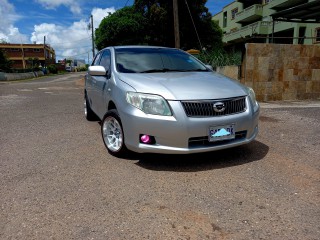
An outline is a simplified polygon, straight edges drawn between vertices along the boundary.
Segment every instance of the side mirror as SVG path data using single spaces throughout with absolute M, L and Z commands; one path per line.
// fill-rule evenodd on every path
M 89 66 L 88 71 L 89 74 L 93 76 L 104 76 L 106 75 L 106 71 L 104 67 L 102 66 Z

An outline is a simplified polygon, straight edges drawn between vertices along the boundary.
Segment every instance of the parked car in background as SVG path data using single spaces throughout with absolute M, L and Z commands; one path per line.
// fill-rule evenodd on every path
M 85 117 L 89 120 L 100 120 L 102 138 L 107 149 L 113 155 L 120 156 L 129 150 L 141 153 L 154 153 L 181 154 L 205 152 L 233 147 L 248 143 L 255 139 L 258 133 L 259 105 L 256 100 L 254 91 L 236 81 L 212 71 L 210 67 L 204 64 L 190 54 L 178 49 L 160 47 L 138 46 L 119 46 L 105 48 L 97 54 L 85 77 L 84 104 Z

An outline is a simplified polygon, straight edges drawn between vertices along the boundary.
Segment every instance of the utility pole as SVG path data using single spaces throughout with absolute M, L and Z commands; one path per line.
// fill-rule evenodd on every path
M 46 36 L 44 36 L 44 66 L 42 67 L 46 67 Z
M 93 59 L 95 57 L 95 53 L 94 40 L 94 34 L 93 19 L 93 15 L 91 15 L 91 23 L 92 37 L 92 47 Z
M 178 3 L 177 1 L 179 0 L 173 0 L 173 6 L 174 22 L 174 28 L 175 44 L 175 48 L 180 48 L 180 42 L 179 25 L 178 8 Z

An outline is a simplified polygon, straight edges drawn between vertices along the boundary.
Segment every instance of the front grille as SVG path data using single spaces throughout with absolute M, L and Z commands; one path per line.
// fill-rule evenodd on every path
M 209 143 L 208 136 L 197 137 L 189 138 L 189 148 L 206 147 L 223 145 L 231 143 L 237 141 L 245 139 L 247 134 L 247 131 L 240 131 L 235 133 L 235 139 L 218 141 L 210 142 Z
M 240 97 L 236 98 L 228 99 L 214 100 L 192 101 L 181 101 L 183 107 L 187 116 L 190 117 L 205 117 L 218 116 L 222 116 L 244 112 L 246 109 L 246 100 L 245 102 L 246 97 Z M 225 110 L 222 112 L 216 112 L 214 109 L 214 104 L 219 102 L 223 102 L 225 106 Z

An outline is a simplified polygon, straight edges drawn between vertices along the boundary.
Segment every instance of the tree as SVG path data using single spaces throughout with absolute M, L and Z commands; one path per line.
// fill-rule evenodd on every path
M 200 49 L 200 45 L 196 31 L 197 30 L 202 46 L 209 50 L 218 47 L 222 47 L 222 31 L 212 20 L 212 15 L 210 14 L 205 6 L 207 0 L 178 0 L 179 10 L 180 44 L 182 49 L 189 49 L 193 48 Z M 172 47 L 174 46 L 173 14 L 173 6 L 172 1 L 162 0 L 135 0 L 134 6 L 136 10 L 142 13 L 148 20 L 147 31 L 149 35 L 147 38 L 150 44 L 162 45 Z
M 0 71 L 7 71 L 11 69 L 13 62 L 14 61 L 9 60 L 5 54 L 1 49 L 0 52 Z
M 40 64 L 40 61 L 38 57 L 33 58 L 29 57 L 27 61 L 31 69 L 38 69 Z
M 126 7 L 117 11 L 113 14 L 103 19 L 99 27 L 95 32 L 96 38 L 96 45 L 99 50 L 107 46 L 115 45 L 143 44 L 175 47 L 173 24 L 173 5 L 172 1 L 162 0 L 135 0 L 133 7 Z M 180 44 L 182 49 L 187 50 L 192 48 L 199 49 L 202 47 L 208 50 L 222 48 L 222 32 L 218 25 L 212 21 L 212 17 L 205 5 L 208 0 L 178 0 L 179 10 Z
M 146 20 L 144 16 L 139 12 L 135 11 L 134 7 L 125 7 L 104 18 L 95 32 L 96 37 L 95 41 L 98 51 L 105 47 L 115 45 L 140 44 L 145 44 L 145 26 Z
M 54 64 L 50 64 L 48 67 L 49 72 L 53 74 L 59 73 L 58 72 L 58 70 L 56 65 Z

